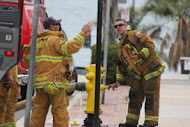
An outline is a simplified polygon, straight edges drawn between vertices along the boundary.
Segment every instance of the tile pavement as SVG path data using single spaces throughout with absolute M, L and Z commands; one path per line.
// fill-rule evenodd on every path
M 108 126 L 106 125 L 113 126 L 118 126 L 118 123 L 123 123 L 125 120 L 126 113 L 127 101 L 126 97 L 128 96 L 129 87 L 122 86 L 120 87 L 114 91 L 110 90 L 109 91 L 107 90 L 105 91 L 105 95 L 104 104 L 101 104 L 101 109 L 103 112 L 103 113 L 99 115 L 99 116 L 102 121 L 102 126 Z M 87 92 L 81 94 L 82 98 L 69 110 L 70 120 L 70 122 L 73 123 L 73 121 L 78 121 L 76 122 L 83 126 L 84 122 L 84 119 L 88 116 L 86 115 L 88 114 L 84 113 L 84 109 L 86 109 Z

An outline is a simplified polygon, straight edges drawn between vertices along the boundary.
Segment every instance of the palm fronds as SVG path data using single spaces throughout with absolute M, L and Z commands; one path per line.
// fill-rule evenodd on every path
M 179 20 L 177 28 L 175 41 L 172 45 L 170 49 L 170 51 L 168 59 L 168 64 L 170 69 L 174 69 L 175 71 L 177 70 L 177 66 L 179 62 L 180 57 L 183 56 L 190 56 L 189 54 L 190 54 L 189 48 L 187 48 L 190 44 L 190 37 L 189 39 L 190 34 L 189 27 L 190 27 L 188 22 L 183 18 L 184 19 Z
M 171 45 L 167 62 L 168 62 L 169 68 L 172 69 L 177 70 L 177 66 L 179 62 L 179 58 L 183 56 L 188 57 L 190 57 L 190 49 L 189 51 L 190 43 L 190 26 L 188 22 L 189 20 L 190 22 L 190 0 L 148 0 L 142 10 L 142 11 L 144 14 L 144 15 L 151 12 L 151 13 L 155 14 L 155 17 L 160 17 L 176 20 L 178 23 L 176 29 L 176 33 L 174 43 L 172 44 Z M 165 36 L 162 41 L 161 45 L 160 54 L 162 57 L 163 53 L 163 48 L 165 41 L 164 42 L 166 36 Z M 158 29 L 157 29 L 158 31 L 160 30 Z M 155 35 L 155 33 L 152 34 Z
M 164 47 L 168 47 L 170 38 L 171 38 L 169 34 L 167 32 L 162 40 L 160 48 L 160 56 L 162 59 L 167 56 L 165 55 L 163 49 L 164 51 Z

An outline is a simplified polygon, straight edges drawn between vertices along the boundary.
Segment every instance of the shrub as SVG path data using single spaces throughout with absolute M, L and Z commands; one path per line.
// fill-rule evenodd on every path
M 116 81 L 116 66 L 117 66 L 114 62 L 114 61 L 117 57 L 117 56 L 119 49 L 119 44 L 109 44 L 108 47 L 107 63 L 106 76 L 106 84 L 108 84 L 115 83 Z M 91 47 L 92 53 L 91 60 L 91 64 L 95 64 L 96 62 L 96 45 L 94 45 Z M 104 44 L 102 44 L 101 47 L 101 64 L 103 68 L 103 64 L 104 48 Z

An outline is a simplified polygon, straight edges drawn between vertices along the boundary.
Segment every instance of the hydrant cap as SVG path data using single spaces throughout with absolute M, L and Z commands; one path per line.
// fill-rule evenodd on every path
M 105 71 L 106 69 L 102 67 L 101 68 L 101 73 Z

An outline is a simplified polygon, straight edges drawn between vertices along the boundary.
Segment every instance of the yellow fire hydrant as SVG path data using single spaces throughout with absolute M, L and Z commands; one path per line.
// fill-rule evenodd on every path
M 92 65 L 90 65 L 85 68 L 89 73 L 84 76 L 89 80 L 85 85 L 85 89 L 88 94 L 87 99 L 87 106 L 85 110 L 83 111 L 87 114 L 87 118 L 84 121 L 84 125 L 82 126 L 93 126 L 94 120 L 94 116 L 95 112 L 94 114 L 95 98 L 95 90 L 96 82 L 95 84 L 96 80 L 96 65 L 94 64 Z M 101 84 L 101 80 L 100 83 L 100 90 L 103 90 L 107 88 L 106 86 L 105 88 L 105 86 Z M 99 114 L 101 114 L 103 112 L 100 107 L 101 101 L 100 99 L 99 106 Z M 105 76 L 106 75 L 101 74 L 100 79 L 103 79 Z M 101 73 L 104 72 L 105 70 L 102 66 L 101 69 Z M 99 127 L 102 122 L 100 118 L 99 119 Z
M 94 114 L 95 93 L 95 83 L 96 77 L 95 79 L 96 75 L 96 66 L 97 65 L 94 64 L 90 65 L 85 68 L 89 73 L 84 76 L 89 80 L 86 84 L 85 87 L 86 92 L 88 93 L 87 100 L 87 106 L 85 110 L 84 109 L 85 113 L 90 114 Z M 100 83 L 101 84 L 100 86 L 100 90 L 104 90 L 106 87 Z M 101 73 L 102 73 L 106 70 L 102 67 L 101 68 Z M 101 75 L 100 79 L 101 78 L 102 79 L 106 76 L 102 74 Z M 99 108 L 99 113 L 100 115 L 103 111 L 102 112 L 101 108 Z M 100 102 L 101 104 L 101 99 Z

